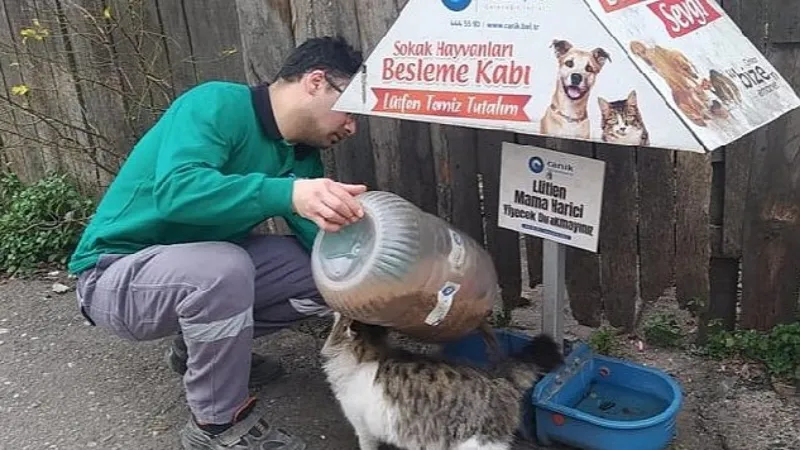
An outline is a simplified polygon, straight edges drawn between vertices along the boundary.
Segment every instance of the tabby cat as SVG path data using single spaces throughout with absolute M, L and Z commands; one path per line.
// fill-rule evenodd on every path
M 632 90 L 626 99 L 609 102 L 602 97 L 598 98 L 601 114 L 602 141 L 612 144 L 643 146 L 649 145 L 649 135 L 638 106 L 636 90 Z
M 334 395 L 358 438 L 360 450 L 378 450 L 380 443 L 389 444 L 404 450 L 509 450 L 520 421 L 520 406 L 524 393 L 548 372 L 564 362 L 557 344 L 547 335 L 536 336 L 522 352 L 497 362 L 492 369 L 483 370 L 446 361 L 433 355 L 418 353 L 390 346 L 388 328 L 365 324 L 335 313 L 333 326 L 321 351 L 324 370 Z

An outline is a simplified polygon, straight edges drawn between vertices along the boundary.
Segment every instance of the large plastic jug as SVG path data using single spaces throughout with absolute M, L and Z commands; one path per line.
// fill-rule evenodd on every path
M 412 203 L 393 193 L 382 191 L 368 191 L 358 197 L 366 213 L 359 222 L 347 226 L 334 233 L 319 231 L 312 249 L 312 272 L 319 291 L 331 308 L 362 322 L 390 327 L 412 337 L 428 341 L 444 341 L 461 337 L 478 327 L 483 319 L 490 314 L 499 295 L 496 271 L 490 255 L 473 239 L 438 217 L 425 212 Z

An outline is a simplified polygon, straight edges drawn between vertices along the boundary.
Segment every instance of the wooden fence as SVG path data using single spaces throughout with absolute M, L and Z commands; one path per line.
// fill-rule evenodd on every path
M 599 255 L 570 248 L 567 252 L 568 292 L 573 313 L 581 323 L 597 327 L 603 320 L 630 330 L 642 305 L 653 302 L 673 286 L 682 305 L 699 307 L 704 318 L 721 318 L 726 325 L 764 329 L 796 318 L 800 280 L 800 113 L 794 113 L 709 156 L 652 149 L 634 149 L 370 117 L 359 117 L 359 134 L 325 157 L 328 172 L 344 181 L 355 181 L 403 195 L 425 210 L 439 214 L 487 245 L 497 264 L 506 305 L 515 305 L 521 294 L 521 260 L 526 257 L 532 287 L 541 282 L 541 239 L 526 237 L 521 247 L 519 234 L 496 227 L 500 147 L 503 140 L 548 147 L 605 160 L 607 167 Z M 307 37 L 340 33 L 368 54 L 391 24 L 405 1 L 343 0 L 240 0 L 226 2 L 207 0 L 0 0 L 0 132 L 2 160 L 25 180 L 32 181 L 53 170 L 68 171 L 95 193 L 102 193 L 131 146 L 174 97 L 201 80 L 224 79 L 253 83 L 272 79 L 285 55 Z M 726 0 L 724 6 L 745 32 L 797 89 L 800 85 L 799 0 L 782 2 Z

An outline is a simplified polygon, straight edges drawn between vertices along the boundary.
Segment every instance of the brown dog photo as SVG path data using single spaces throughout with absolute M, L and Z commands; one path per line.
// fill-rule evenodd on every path
M 568 40 L 553 40 L 551 45 L 554 49 L 558 65 L 556 84 L 551 101 L 540 122 L 540 132 L 546 135 L 589 139 L 591 134 L 590 120 L 588 116 L 588 103 L 591 92 L 596 82 L 597 77 L 610 57 L 607 51 L 599 47 L 589 50 L 574 47 Z
M 631 52 L 642 60 L 665 81 L 671 91 L 674 102 L 680 110 L 690 121 L 699 126 L 707 126 L 707 122 L 715 117 L 722 118 L 729 118 L 729 112 L 723 104 L 739 103 L 741 98 L 738 88 L 723 74 L 715 70 L 711 70 L 709 78 L 702 78 L 699 72 L 682 52 L 657 45 L 650 47 L 639 41 L 631 41 L 630 46 Z

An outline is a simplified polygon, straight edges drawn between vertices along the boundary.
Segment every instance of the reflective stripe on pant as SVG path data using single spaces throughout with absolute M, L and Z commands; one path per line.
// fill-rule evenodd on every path
M 84 272 L 78 280 L 78 297 L 96 325 L 133 341 L 153 340 L 183 332 L 189 356 L 184 381 L 188 405 L 199 422 L 222 423 L 231 421 L 236 411 L 246 401 L 253 337 L 271 333 L 312 315 L 325 315 L 329 313 L 313 282 L 308 254 L 295 238 L 284 236 L 254 236 L 240 246 L 223 242 L 208 242 L 150 247 L 132 255 L 103 255 L 94 269 Z

